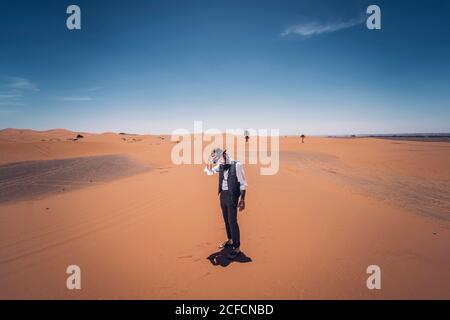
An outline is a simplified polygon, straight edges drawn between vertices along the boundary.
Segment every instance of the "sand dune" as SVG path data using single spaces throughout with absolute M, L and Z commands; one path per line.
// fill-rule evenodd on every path
M 15 131 L 3 130 L 0 134 L 0 189 L 14 185 L 14 189 L 8 190 L 8 201 L 0 204 L 0 298 L 64 299 L 109 298 L 163 299 L 229 298 L 319 299 L 414 298 L 450 298 L 450 199 L 450 143 L 441 142 L 396 141 L 377 139 L 349 139 L 307 138 L 305 145 L 296 138 L 281 138 L 281 164 L 279 174 L 272 176 L 261 176 L 256 165 L 245 165 L 249 183 L 247 209 L 239 215 L 245 260 L 228 263 L 217 256 L 217 245 L 225 236 L 217 199 L 217 178 L 204 176 L 201 165 L 174 166 L 170 160 L 171 143 L 167 137 L 108 134 L 86 134 L 78 141 L 67 140 L 68 132 L 34 133 L 19 134 Z M 107 156 L 102 159 L 116 160 L 113 155 L 123 155 L 138 165 L 133 168 L 152 168 L 129 175 L 129 163 L 115 167 L 115 174 L 94 184 L 84 183 L 66 192 L 57 192 L 51 188 L 42 194 L 27 193 L 26 188 L 35 184 L 78 183 L 91 177 L 86 171 L 93 163 L 82 163 L 70 173 L 63 169 L 76 158 Z M 66 267 L 72 264 L 80 265 L 82 272 L 82 291 L 66 290 Z M 382 290 L 368 291 L 366 268 L 373 263 L 382 268 Z M 10 169 L 22 161 L 45 161 L 29 163 L 16 173 Z M 48 170 L 54 165 L 60 165 L 63 170 Z M 64 162 L 47 162 L 65 158 Z M 24 178 L 21 185 L 14 179 Z M 29 176 L 30 170 L 39 176 Z
M 324 152 L 306 150 L 292 151 L 282 151 L 281 156 L 292 172 L 298 169 L 306 169 L 337 183 L 338 185 L 367 196 L 376 198 L 407 209 L 412 212 L 434 218 L 448 224 L 450 220 L 450 172 L 445 157 L 441 157 L 438 151 L 444 154 L 448 151 L 450 144 L 430 145 L 423 143 L 416 144 L 410 143 L 403 149 L 392 142 L 395 146 L 385 145 L 381 149 L 378 145 L 379 141 L 369 141 L 365 142 L 367 148 L 373 149 L 377 147 L 377 152 L 362 154 L 354 161 L 350 158 L 356 152 L 355 148 L 344 153 L 337 149 L 335 154 L 329 148 Z M 401 150 L 404 158 L 388 159 L 393 153 L 399 153 Z M 336 148 L 344 147 L 339 144 Z
M 72 139 L 76 137 L 78 133 L 73 132 L 65 129 L 55 129 L 43 131 L 38 131 L 27 129 L 18 129 L 8 128 L 0 130 L 0 141 L 15 142 L 22 142 L 45 141 L 60 141 L 65 140 Z M 85 133 L 84 133 L 84 135 L 90 135 Z

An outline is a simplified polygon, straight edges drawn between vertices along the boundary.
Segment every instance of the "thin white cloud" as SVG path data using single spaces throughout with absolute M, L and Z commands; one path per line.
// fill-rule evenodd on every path
M 13 114 L 18 112 L 17 110 L 1 109 L 0 110 L 0 114 L 5 115 Z
M 93 98 L 89 96 L 69 96 L 67 97 L 63 97 L 59 98 L 59 100 L 71 102 L 89 101 L 93 100 Z
M 302 23 L 291 26 L 281 33 L 281 36 L 284 37 L 294 35 L 306 38 L 322 34 L 336 32 L 341 30 L 348 29 L 363 23 L 365 20 L 364 16 L 362 16 L 357 18 L 346 21 L 342 21 L 331 23 L 324 23 L 314 22 Z
M 28 79 L 20 77 L 0 77 L 0 106 L 5 106 L 10 108 L 21 107 L 28 106 L 24 101 L 27 95 L 35 93 L 39 91 L 38 87 Z M 16 112 L 12 109 L 2 109 L 1 113 L 4 114 Z
M 38 87 L 33 83 L 29 80 L 24 78 L 18 77 L 9 77 L 9 82 L 8 87 L 15 90 L 21 91 L 32 92 L 36 92 L 40 91 Z
M 22 97 L 24 96 L 22 94 L 14 93 L 4 93 L 0 92 L 0 100 L 3 99 L 18 99 Z
M 0 106 L 26 106 L 27 104 L 21 102 L 11 101 L 0 101 Z
M 92 87 L 85 90 L 88 92 L 93 92 L 98 91 L 102 89 L 101 87 Z

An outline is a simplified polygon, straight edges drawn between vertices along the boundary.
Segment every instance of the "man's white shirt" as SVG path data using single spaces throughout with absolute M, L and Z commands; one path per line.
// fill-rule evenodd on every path
M 246 180 L 245 173 L 243 167 L 241 163 L 236 161 L 236 174 L 238 181 L 240 184 L 240 190 L 246 190 L 248 185 Z M 220 172 L 220 164 L 219 164 L 209 169 L 207 165 L 204 170 L 204 172 L 208 175 L 212 175 Z M 224 173 L 224 178 L 222 184 L 222 190 L 228 190 L 228 184 L 227 182 L 229 170 L 225 170 Z

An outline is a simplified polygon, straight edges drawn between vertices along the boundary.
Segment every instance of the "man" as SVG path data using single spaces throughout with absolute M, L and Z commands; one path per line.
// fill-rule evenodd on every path
M 242 211 L 245 209 L 245 199 L 247 184 L 243 166 L 237 161 L 232 160 L 225 151 L 216 148 L 211 155 L 211 159 L 204 170 L 208 175 L 219 174 L 219 182 L 218 191 L 220 198 L 220 204 L 222 211 L 226 229 L 227 236 L 227 240 L 218 247 L 221 248 L 230 248 L 232 249 L 228 256 L 229 259 L 234 259 L 238 257 L 240 253 L 240 232 L 237 220 L 237 210 Z
M 246 143 L 248 143 L 250 136 L 250 134 L 248 130 L 245 130 L 244 135 L 245 135 L 245 139 Z

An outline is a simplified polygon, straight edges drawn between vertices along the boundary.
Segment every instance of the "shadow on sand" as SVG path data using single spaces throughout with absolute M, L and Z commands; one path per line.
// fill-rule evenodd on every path
M 219 265 L 223 267 L 226 267 L 233 262 L 244 263 L 252 262 L 251 258 L 245 255 L 245 253 L 241 251 L 241 252 L 238 257 L 232 260 L 231 260 L 227 257 L 229 252 L 232 250 L 230 249 L 222 249 L 222 250 L 211 254 L 207 259 L 211 262 L 211 264 L 215 266 Z

